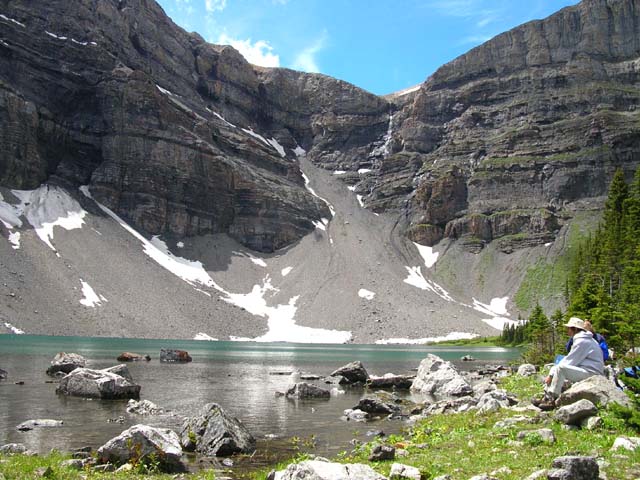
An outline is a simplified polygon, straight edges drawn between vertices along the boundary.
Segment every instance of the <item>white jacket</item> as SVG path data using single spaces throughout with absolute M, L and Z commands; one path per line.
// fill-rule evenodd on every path
M 602 351 L 598 343 L 590 332 L 584 331 L 579 331 L 573 337 L 573 344 L 570 351 L 566 357 L 562 359 L 558 366 L 564 365 L 568 365 L 581 368 L 588 372 L 595 374 L 604 375 L 604 363 Z

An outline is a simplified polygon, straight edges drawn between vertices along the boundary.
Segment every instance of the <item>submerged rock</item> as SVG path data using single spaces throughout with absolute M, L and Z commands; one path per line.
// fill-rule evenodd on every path
M 27 452 L 27 448 L 24 444 L 20 443 L 11 443 L 0 446 L 0 454 L 22 454 Z
M 135 353 L 127 352 L 123 352 L 117 357 L 117 361 L 123 362 L 144 361 L 150 361 L 151 357 L 148 355 L 143 355 L 145 356 Z
M 409 390 L 415 378 L 415 375 L 397 375 L 389 373 L 381 377 L 370 377 L 366 384 L 366 386 L 372 389 L 388 389 Z
M 98 449 L 97 455 L 101 463 L 109 463 L 120 465 L 130 462 L 146 463 L 157 465 L 160 470 L 166 472 L 179 472 L 184 471 L 185 467 L 181 460 L 182 450 L 178 435 L 171 430 L 151 427 L 146 425 L 138 424 L 124 431 L 118 436 L 113 438 Z
M 61 427 L 64 422 L 60 420 L 46 419 L 35 419 L 26 421 L 16 426 L 16 429 L 20 431 L 28 431 L 33 430 L 37 428 L 52 428 Z
M 385 402 L 379 398 L 375 396 L 368 396 L 361 399 L 357 405 L 352 410 L 358 410 L 366 412 L 372 414 L 384 414 L 384 415 L 396 413 L 401 409 L 398 406 L 392 403 Z
M 330 391 L 308 383 L 304 382 L 300 382 L 293 385 L 288 388 L 285 395 L 290 398 L 305 399 L 320 398 L 325 399 L 329 399 L 331 395 Z
M 6 370 L 0 369 L 0 380 L 5 380 L 8 376 L 8 372 Z
M 252 453 L 255 449 L 255 439 L 243 424 L 236 418 L 229 415 L 217 403 L 209 403 L 203 407 L 197 415 L 186 420 L 183 424 L 180 434 L 180 443 L 186 451 L 195 451 L 207 456 L 226 456 L 241 453 Z
M 160 349 L 160 362 L 167 363 L 187 363 L 192 361 L 192 358 L 187 351 L 174 349 Z
M 132 413 L 140 415 L 153 415 L 160 414 L 164 412 L 164 410 L 156 405 L 156 404 L 148 400 L 137 401 L 131 398 L 128 402 L 126 409 L 128 413 Z
M 339 382 L 341 384 L 365 384 L 369 379 L 369 375 L 363 365 L 360 361 L 356 361 L 339 368 L 330 374 L 331 377 L 342 377 Z
M 60 394 L 90 398 L 111 399 L 118 399 L 139 398 L 141 386 L 136 384 L 130 378 L 108 371 L 111 369 L 99 370 L 94 370 L 86 368 L 79 368 L 62 378 L 55 392 Z M 128 368 L 125 373 L 121 368 L 115 367 L 123 373 L 128 374 Z
M 60 352 L 55 356 L 47 370 L 46 373 L 51 376 L 55 376 L 59 374 L 67 374 L 78 368 L 82 368 L 86 366 L 86 359 L 81 355 L 74 353 L 70 353 Z

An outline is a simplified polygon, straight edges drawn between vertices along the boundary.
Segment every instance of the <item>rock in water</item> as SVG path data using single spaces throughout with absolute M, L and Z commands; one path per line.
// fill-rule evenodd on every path
M 139 463 L 157 465 L 163 472 L 184 472 L 185 467 L 181 460 L 182 450 L 178 435 L 171 430 L 151 427 L 146 425 L 139 424 L 131 427 L 109 441 L 98 449 L 97 456 L 102 463 L 112 463 L 118 465 L 134 461 Z
M 110 369 L 102 370 L 94 370 L 86 368 L 79 368 L 62 378 L 56 390 L 56 393 L 73 396 L 90 398 L 111 399 L 138 399 L 140 394 L 141 386 L 134 383 L 123 376 L 107 371 Z
M 304 382 L 299 382 L 289 387 L 285 395 L 290 398 L 306 399 L 317 398 L 330 399 L 330 391 L 308 383 Z
M 0 369 L 0 380 L 5 380 L 8 376 L 8 372 L 6 370 Z
M 51 366 L 47 369 L 46 373 L 51 376 L 55 376 L 60 373 L 67 374 L 76 369 L 81 368 L 86 366 L 86 359 L 81 355 L 74 353 L 59 352 L 51 362 Z
M 371 389 L 386 389 L 409 390 L 415 378 L 413 375 L 395 375 L 390 373 L 380 377 L 370 377 L 366 384 L 367 387 Z
M 196 416 L 188 419 L 184 422 L 180 435 L 181 444 L 185 450 L 197 452 L 207 456 L 226 456 L 238 453 L 252 453 L 255 449 L 255 439 L 239 420 L 229 415 L 216 403 L 211 403 L 204 406 Z
M 16 426 L 16 429 L 20 431 L 28 431 L 33 430 L 39 428 L 54 428 L 63 426 L 63 421 L 59 420 L 47 419 L 36 419 L 32 420 L 26 421 Z
M 360 361 L 355 361 L 340 368 L 331 373 L 330 376 L 335 377 L 342 377 L 339 383 L 342 384 L 365 384 L 369 379 L 369 375 L 363 365 Z
M 421 361 L 417 375 L 410 390 L 435 396 L 437 398 L 458 397 L 472 394 L 473 390 L 469 384 L 458 372 L 456 368 L 452 364 L 433 354 L 429 354 L 426 358 Z
M 169 349 L 161 349 L 160 354 L 160 362 L 167 363 L 187 363 L 192 361 L 192 357 L 187 352 L 183 350 Z
M 126 352 L 122 352 L 117 358 L 118 361 L 122 362 L 145 361 L 150 361 L 151 357 L 148 355 L 144 355 L 144 356 L 136 353 Z

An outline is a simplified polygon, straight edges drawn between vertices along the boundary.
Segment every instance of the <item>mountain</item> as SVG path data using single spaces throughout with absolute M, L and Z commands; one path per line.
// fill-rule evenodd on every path
M 487 335 L 531 306 L 532 298 L 552 308 L 562 302 L 548 277 L 536 283 L 531 266 L 547 271 L 568 251 L 576 229 L 589 230 L 597 220 L 610 179 L 619 167 L 631 178 L 638 164 L 639 13 L 633 0 L 588 0 L 500 35 L 440 68 L 419 87 L 381 98 L 330 76 L 252 66 L 233 47 L 212 45 L 176 26 L 153 0 L 90 0 L 37 2 L 0 0 L 0 202 L 3 299 L 0 303 L 0 319 L 7 329 L 31 333 L 186 338 L 201 337 L 369 343 L 383 339 Z

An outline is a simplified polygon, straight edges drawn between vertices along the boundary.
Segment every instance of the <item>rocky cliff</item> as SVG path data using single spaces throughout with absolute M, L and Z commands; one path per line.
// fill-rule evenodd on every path
M 333 217 L 332 206 L 309 189 L 301 168 L 301 159 L 325 170 L 344 188 L 332 192 L 345 197 L 356 194 L 359 204 L 375 214 L 385 213 L 391 227 L 387 241 L 402 260 L 409 254 L 404 239 L 461 253 L 451 256 L 451 269 L 474 265 L 467 280 L 440 269 L 450 289 L 459 294 L 497 296 L 501 287 L 513 295 L 529 262 L 540 256 L 537 247 L 553 243 L 579 213 L 599 209 L 614 170 L 621 167 L 630 177 L 639 163 L 640 12 L 634 0 L 585 0 L 542 21 L 534 21 L 500 35 L 442 67 L 416 90 L 378 97 L 349 84 L 321 75 L 252 66 L 232 47 L 212 45 L 176 26 L 153 0 L 89 0 L 37 2 L 0 0 L 0 188 L 31 191 L 46 182 L 73 190 L 85 185 L 94 199 L 147 235 L 160 235 L 175 242 L 225 233 L 253 251 L 272 252 L 291 246 Z M 518 268 L 501 259 L 492 277 L 503 276 L 499 288 L 475 269 L 488 245 L 493 253 L 517 258 Z M 196 254 L 206 258 L 207 250 L 200 246 Z

